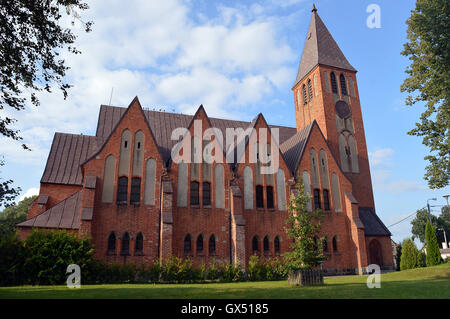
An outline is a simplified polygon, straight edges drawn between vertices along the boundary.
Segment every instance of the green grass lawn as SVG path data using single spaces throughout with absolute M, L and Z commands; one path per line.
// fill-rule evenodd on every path
M 128 284 L 106 285 L 84 285 L 79 289 L 70 289 L 65 286 L 38 286 L 0 287 L 0 298 L 140 298 L 202 298 L 213 299 L 234 298 L 238 299 L 245 298 L 254 298 L 258 299 L 271 298 L 445 298 L 450 299 L 450 264 L 444 264 L 438 266 L 383 274 L 381 278 L 381 288 L 369 289 L 366 284 L 367 276 L 327 277 L 323 286 L 305 287 L 297 287 L 289 285 L 286 281 L 193 284 Z

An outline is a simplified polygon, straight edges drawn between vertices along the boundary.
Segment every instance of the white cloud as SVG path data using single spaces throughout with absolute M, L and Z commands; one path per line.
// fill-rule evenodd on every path
M 382 149 L 377 149 L 373 152 L 368 152 L 369 160 L 369 161 L 371 168 L 374 168 L 382 166 L 390 166 L 392 162 L 392 158 L 394 154 L 393 150 L 389 148 L 384 148 Z
M 19 201 L 21 201 L 27 197 L 32 197 L 30 196 L 38 195 L 39 193 L 39 188 L 32 188 L 28 189 L 21 197 L 20 195 Z
M 66 101 L 57 87 L 52 87 L 52 93 L 43 92 L 39 94 L 41 105 L 11 114 L 18 120 L 16 127 L 20 130 L 25 142 L 32 148 L 32 152 L 23 152 L 17 142 L 5 141 L 0 152 L 7 162 L 44 167 L 54 132 L 94 134 L 100 105 L 109 103 L 112 87 L 113 93 L 111 105 L 127 106 L 136 94 L 144 106 L 151 107 L 156 106 L 192 114 L 202 103 L 210 116 L 232 118 L 250 118 L 260 111 L 258 103 L 271 99 L 271 94 L 291 81 L 296 72 L 289 67 L 290 63 L 298 58 L 281 35 L 278 24 L 283 20 L 264 6 L 252 6 L 251 10 L 241 10 L 243 5 L 239 5 L 235 8 L 219 7 L 217 17 L 197 21 L 192 18 L 196 13 L 192 3 L 180 0 L 152 1 L 143 0 L 125 1 L 116 0 L 105 2 L 91 2 L 89 11 L 81 12 L 84 21 L 94 20 L 93 31 L 85 34 L 79 26 L 76 46 L 83 54 L 72 55 L 64 51 L 60 54 L 71 68 L 67 73 L 66 80 L 73 85 Z

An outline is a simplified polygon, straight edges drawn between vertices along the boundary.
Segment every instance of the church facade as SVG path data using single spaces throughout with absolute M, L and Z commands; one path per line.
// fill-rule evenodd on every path
M 192 115 L 144 110 L 136 97 L 127 108 L 104 105 L 100 107 L 96 136 L 55 133 L 41 182 L 39 196 L 30 206 L 27 220 L 17 225 L 18 234 L 23 239 L 34 229 L 66 230 L 79 236 L 90 236 L 95 247 L 94 257 L 112 263 L 149 263 L 174 256 L 190 258 L 196 263 L 216 261 L 247 266 L 251 254 L 257 254 L 263 258 L 277 257 L 288 251 L 291 241 L 285 231 L 290 196 L 294 193 L 296 181 L 301 180 L 311 197 L 307 210 L 319 208 L 324 211 L 321 237 L 325 235 L 323 270 L 362 273 L 370 263 L 391 270 L 393 263 L 390 233 L 375 212 L 368 156 L 355 70 L 347 60 L 314 8 L 297 76 L 293 87 L 296 128 L 269 125 L 261 113 L 251 122 L 229 120 L 209 117 L 203 105 Z M 230 144 L 221 141 L 230 137 L 229 132 L 236 133 Z M 263 173 L 263 168 L 273 166 L 276 161 L 275 169 Z M 203 161 L 205 153 L 217 160 Z

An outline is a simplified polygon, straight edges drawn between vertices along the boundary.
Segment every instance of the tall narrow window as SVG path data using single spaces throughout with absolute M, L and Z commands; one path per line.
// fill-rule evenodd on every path
M 216 250 L 216 243 L 215 236 L 213 235 L 211 235 L 209 239 L 209 254 L 211 255 L 215 254 Z
M 305 105 L 307 104 L 307 100 L 306 87 L 304 83 L 302 86 L 302 88 L 303 104 Z
M 130 237 L 128 233 L 127 232 L 123 235 L 122 240 L 121 255 L 129 255 L 130 253 L 129 249 L 130 241 Z
M 253 182 L 252 169 L 248 166 L 247 165 L 244 169 L 244 208 L 247 209 L 252 209 L 254 208 L 253 203 Z
M 203 182 L 203 191 L 202 195 L 203 206 L 210 206 L 211 204 L 211 184 L 208 182 Z
M 263 241 L 263 245 L 264 253 L 268 253 L 269 251 L 269 241 L 268 236 L 265 236 Z
M 321 209 L 320 192 L 320 190 L 316 189 L 314 189 L 314 203 L 315 209 Z
M 273 188 L 272 186 L 268 186 L 266 187 L 267 203 L 267 208 L 272 209 L 274 208 Z
M 307 82 L 308 90 L 308 97 L 309 101 L 311 101 L 313 97 L 313 94 L 311 81 L 309 78 Z
M 197 182 L 191 182 L 190 197 L 190 204 L 193 205 L 199 205 L 199 183 Z
M 128 181 L 128 177 L 124 176 L 120 177 L 119 177 L 118 181 L 117 198 L 117 203 L 122 204 L 126 204 L 127 202 Z
M 252 240 L 252 249 L 253 253 L 258 252 L 259 250 L 258 244 L 258 240 L 257 236 L 254 236 Z
M 334 94 L 338 94 L 338 90 L 337 85 L 336 77 L 334 72 L 331 72 L 330 76 L 332 91 Z
M 116 237 L 114 233 L 111 233 L 108 238 L 108 245 L 107 254 L 110 255 L 114 255 L 116 252 Z
M 336 252 L 338 251 L 337 239 L 335 235 L 332 240 L 333 251 Z
M 189 234 L 185 236 L 184 243 L 184 253 L 190 253 L 191 251 L 191 237 Z
M 323 241 L 323 250 L 324 252 L 328 252 L 328 239 L 326 236 Z
M 317 251 L 318 249 L 318 239 L 319 238 L 315 237 L 313 239 L 313 247 L 314 251 Z
M 348 95 L 346 82 L 345 77 L 343 74 L 340 74 L 340 80 L 341 92 L 342 96 L 346 96 Z
M 139 204 L 140 202 L 140 192 L 141 178 L 137 177 L 133 177 L 131 183 L 131 189 L 130 200 L 130 204 Z
M 197 253 L 199 253 L 203 252 L 203 236 L 200 234 L 197 238 L 196 245 L 196 249 Z
M 330 210 L 329 193 L 329 191 L 327 190 L 323 190 L 323 196 L 324 206 L 324 210 L 328 211 L 329 210 Z
M 264 208 L 263 195 L 263 186 L 261 185 L 257 185 L 256 188 L 256 204 L 257 208 Z
M 143 251 L 143 237 L 142 233 L 140 233 L 136 236 L 135 249 L 135 255 L 142 255 Z
M 280 253 L 280 241 L 278 236 L 276 236 L 274 240 L 274 249 L 275 253 Z

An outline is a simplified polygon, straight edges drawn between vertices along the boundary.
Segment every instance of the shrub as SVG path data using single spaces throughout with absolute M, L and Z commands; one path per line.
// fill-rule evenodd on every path
M 420 253 L 411 238 L 406 238 L 402 244 L 402 252 L 400 262 L 400 270 L 403 270 L 416 268 L 421 266 L 420 258 L 422 258 Z
M 23 266 L 23 261 L 26 252 L 23 247 L 20 241 L 19 241 L 14 237 L 4 237 L 0 242 L 0 286 L 23 284 L 25 283 L 25 278 Z

